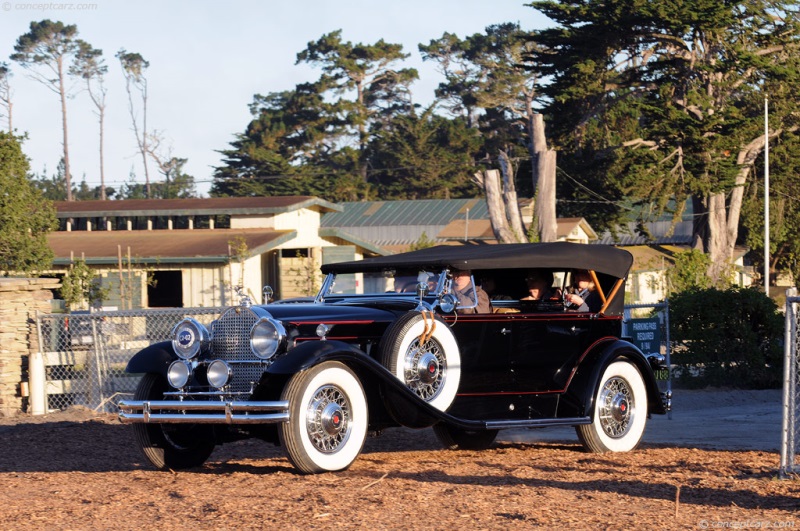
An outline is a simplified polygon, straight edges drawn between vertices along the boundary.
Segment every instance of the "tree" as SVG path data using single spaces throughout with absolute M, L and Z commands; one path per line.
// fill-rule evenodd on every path
M 8 131 L 11 135 L 13 132 L 13 112 L 12 92 L 10 83 L 10 79 L 12 74 L 8 64 L 4 62 L 0 62 L 0 107 L 5 108 L 5 114 L 7 119 Z
M 322 68 L 323 74 L 317 85 L 339 99 L 335 100 L 335 111 L 353 132 L 358 152 L 357 170 L 364 185 L 367 181 L 367 149 L 371 130 L 375 129 L 383 118 L 390 116 L 400 109 L 411 109 L 410 84 L 419 77 L 417 71 L 409 68 L 396 70 L 392 66 L 398 61 L 405 59 L 410 55 L 402 52 L 402 45 L 387 43 L 381 40 L 371 45 L 358 44 L 342 41 L 340 29 L 322 36 L 319 40 L 308 43 L 308 48 L 297 55 L 297 63 L 307 63 Z M 354 190 L 352 200 L 357 199 L 358 190 Z M 352 99 L 346 99 L 345 94 L 352 94 Z
M 324 101 L 325 86 L 318 83 L 304 83 L 296 86 L 294 90 L 255 96 L 249 110 L 254 117 L 243 134 L 237 135 L 237 140 L 231 143 L 232 149 L 223 151 L 225 166 L 216 168 L 211 196 L 315 195 L 333 201 L 347 200 L 364 189 L 352 177 L 358 156 L 351 148 L 340 146 L 345 123 L 337 116 L 336 105 Z
M 408 250 L 411 251 L 419 250 L 432 247 L 436 245 L 436 241 L 428 237 L 427 233 L 424 231 L 417 240 L 410 245 Z
M 771 177 L 770 190 L 770 269 L 773 280 L 777 269 L 791 272 L 794 279 L 800 278 L 800 240 L 796 237 L 800 229 L 800 211 L 797 192 L 800 188 L 800 131 L 784 133 L 770 148 L 770 173 Z M 747 185 L 744 200 L 742 222 L 745 244 L 751 249 L 754 266 L 757 271 L 763 271 L 764 243 L 764 197 L 763 182 L 755 179 Z M 763 166 L 762 156 L 756 164 Z
M 107 72 L 107 68 L 102 57 L 102 51 L 94 48 L 85 41 L 78 40 L 78 50 L 68 73 L 84 80 L 86 84 L 86 90 L 95 106 L 99 125 L 99 138 L 100 194 L 100 200 L 107 200 L 106 194 L 104 164 L 104 125 L 107 90 L 104 85 L 104 76 Z
M 369 148 L 370 185 L 382 199 L 420 199 L 464 197 L 474 197 L 477 190 L 469 177 L 475 166 L 474 160 L 480 148 L 480 140 L 477 130 L 468 128 L 463 118 L 451 119 L 434 114 L 432 105 L 419 116 L 403 114 L 397 115 L 372 137 Z
M 36 189 L 40 191 L 43 197 L 51 201 L 66 201 L 66 181 L 64 171 L 64 162 L 62 158 L 59 162 L 56 173 L 48 177 L 46 167 L 40 175 L 33 175 L 29 177 L 31 183 Z M 97 186 L 92 188 L 87 185 L 85 174 L 80 183 L 76 186 L 74 180 L 71 186 L 72 196 L 74 200 L 99 200 L 103 195 L 107 198 L 111 198 L 116 194 L 116 190 L 112 187 L 103 187 Z
M 98 276 L 87 264 L 85 260 L 81 258 L 74 261 L 65 275 L 62 281 L 61 294 L 64 300 L 68 310 L 72 311 L 81 307 L 86 303 L 90 306 L 100 306 L 103 300 L 109 296 L 110 288 L 103 288 L 101 279 Z
M 14 48 L 16 52 L 10 57 L 24 68 L 31 71 L 32 77 L 60 96 L 61 105 L 63 141 L 63 156 L 65 167 L 66 188 L 68 202 L 72 199 L 67 118 L 67 105 L 68 91 L 66 86 L 67 66 L 69 58 L 75 55 L 78 49 L 77 26 L 44 20 L 39 22 L 31 22 L 29 32 L 19 37 Z
M 116 55 L 121 65 L 126 82 L 126 90 L 128 95 L 129 111 L 139 152 L 142 157 L 145 176 L 145 189 L 147 198 L 151 198 L 151 190 L 149 170 L 147 161 L 148 153 L 147 104 L 148 99 L 147 84 L 147 79 L 144 74 L 145 70 L 149 67 L 149 63 L 139 53 L 128 52 L 124 49 L 120 49 Z M 134 101 L 134 91 L 138 91 L 142 104 L 141 129 L 139 125 L 139 119 Z
M 654 213 L 666 212 L 670 204 L 677 205 L 676 217 L 689 198 L 695 211 L 694 247 L 710 255 L 709 275 L 716 281 L 730 265 L 737 240 L 745 185 L 763 148 L 763 101 L 768 89 L 779 99 L 770 138 L 778 138 L 796 130 L 797 95 L 800 72 L 797 67 L 797 1 L 688 1 L 645 3 L 593 1 L 581 2 L 536 1 L 532 5 L 557 22 L 559 27 L 536 32 L 535 39 L 543 51 L 533 54 L 541 74 L 553 80 L 545 89 L 550 101 L 547 110 L 558 122 L 560 147 L 579 158 L 606 194 L 620 193 L 652 205 Z
M 164 176 L 165 182 L 156 184 L 160 191 L 155 196 L 163 198 L 186 198 L 197 197 L 193 177 L 183 173 L 183 167 L 189 161 L 184 158 L 178 158 L 174 156 L 172 146 L 164 138 L 163 133 L 155 131 L 149 136 L 148 147 L 148 154 L 156 164 L 160 173 Z
M 41 193 L 29 182 L 27 175 L 29 168 L 27 159 L 23 153 L 18 138 L 5 132 L 0 132 L 0 212 L 0 270 L 5 277 L 13 273 L 36 274 L 52 265 L 53 253 L 46 240 L 46 234 L 57 228 L 57 223 L 55 210 L 51 202 L 43 198 Z
M 532 191 L 534 195 L 538 241 L 556 241 L 555 180 L 555 151 L 547 148 L 543 118 L 536 109 L 537 91 L 537 72 L 524 66 L 524 59 L 534 52 L 535 45 L 520 28 L 518 24 L 506 23 L 487 27 L 485 33 L 478 33 L 461 40 L 453 34 L 445 33 L 441 38 L 419 46 L 424 60 L 435 60 L 446 81 L 439 85 L 436 94 L 452 112 L 463 114 L 471 125 L 482 129 L 487 156 L 498 162 L 506 197 L 514 198 L 514 204 L 505 204 L 496 217 L 500 219 L 510 215 L 510 230 L 522 237 L 525 233 L 516 199 L 516 173 L 513 162 L 525 152 L 531 161 Z

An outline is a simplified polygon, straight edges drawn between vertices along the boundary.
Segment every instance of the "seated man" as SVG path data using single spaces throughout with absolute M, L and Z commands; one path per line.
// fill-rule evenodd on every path
M 484 313 L 491 313 L 491 307 L 487 293 L 478 286 L 475 286 L 472 279 L 471 271 L 467 270 L 455 270 L 452 272 L 453 280 L 453 293 L 456 297 L 458 301 L 457 313 L 461 314 Z
M 535 300 L 561 300 L 561 295 L 560 290 L 552 288 L 554 280 L 552 272 L 547 272 L 535 269 L 530 271 L 525 280 L 527 285 L 528 291 L 527 295 L 520 299 L 528 301 Z

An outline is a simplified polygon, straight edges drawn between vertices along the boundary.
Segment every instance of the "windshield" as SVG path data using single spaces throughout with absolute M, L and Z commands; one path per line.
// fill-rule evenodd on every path
M 381 272 L 370 272 L 346 274 L 328 274 L 316 299 L 317 302 L 337 296 L 418 298 L 421 291 L 426 299 L 441 300 L 444 295 L 449 293 L 453 303 L 457 303 L 459 309 L 463 310 L 476 307 L 479 302 L 474 277 L 467 272 L 467 282 L 454 280 L 453 274 L 446 269 L 440 271 L 420 270 L 419 271 L 387 269 Z
M 335 295 L 386 295 L 395 294 L 418 295 L 420 286 L 424 287 L 425 294 L 433 296 L 438 294 L 447 282 L 445 270 L 437 272 L 421 270 L 417 271 L 407 270 L 388 270 L 381 272 L 346 274 L 329 274 L 324 283 L 320 295 L 324 296 Z

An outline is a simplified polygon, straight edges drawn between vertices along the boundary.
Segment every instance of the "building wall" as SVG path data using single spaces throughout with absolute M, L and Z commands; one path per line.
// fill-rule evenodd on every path
M 230 227 L 233 229 L 260 228 L 275 228 L 275 216 L 271 215 L 246 215 L 238 214 L 230 217 Z
M 632 304 L 655 304 L 663 301 L 666 295 L 664 288 L 665 284 L 665 272 L 660 270 L 655 270 L 651 271 L 639 271 L 631 274 L 628 281 L 629 285 L 629 290 L 632 295 L 630 302 Z

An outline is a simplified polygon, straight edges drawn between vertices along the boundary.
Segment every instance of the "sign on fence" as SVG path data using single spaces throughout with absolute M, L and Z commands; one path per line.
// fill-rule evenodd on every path
M 661 322 L 657 316 L 652 318 L 644 318 L 630 319 L 628 323 L 628 330 L 630 331 L 631 341 L 634 344 L 646 355 L 652 354 L 657 355 L 661 354 Z M 654 370 L 654 374 L 658 380 L 669 380 L 669 369 Z
M 660 354 L 661 350 L 661 340 L 660 321 L 657 317 L 654 318 L 631 319 L 629 322 L 629 328 L 631 332 L 632 342 L 645 354 Z

